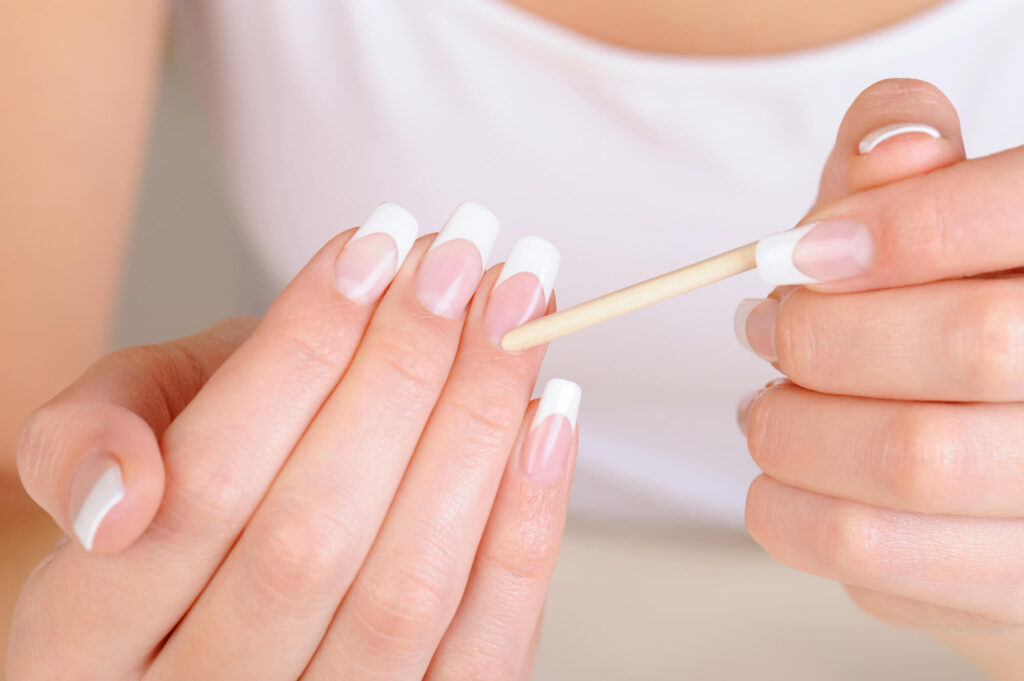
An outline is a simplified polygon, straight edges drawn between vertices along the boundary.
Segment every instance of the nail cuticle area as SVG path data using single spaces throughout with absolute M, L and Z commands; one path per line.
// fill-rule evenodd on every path
M 796 244 L 792 255 L 794 266 L 806 275 L 823 282 L 842 280 L 862 275 L 873 266 L 875 250 L 871 232 L 864 223 L 853 219 L 831 219 L 816 223 Z
M 544 314 L 550 300 L 560 264 L 560 256 L 558 250 L 546 240 L 533 236 L 524 236 L 516 242 L 496 281 L 489 298 L 483 321 L 484 332 L 491 343 L 500 348 L 501 340 L 509 331 Z
M 439 317 L 450 319 L 456 319 L 462 316 L 468 303 L 475 291 L 483 272 L 483 262 L 478 249 L 472 242 L 464 239 L 449 241 L 430 251 L 424 256 L 417 274 L 416 289 L 420 301 L 426 308 Z
M 492 292 L 484 318 L 484 331 L 490 341 L 496 346 L 500 346 L 502 337 L 513 329 L 544 314 L 547 306 L 547 301 L 541 282 L 534 274 L 521 271 L 497 285 Z
M 542 487 L 549 487 L 561 481 L 564 475 L 577 423 L 582 392 L 580 386 L 570 381 L 555 378 L 549 381 L 546 385 L 520 452 L 520 471 L 532 484 Z
M 735 329 L 738 340 L 742 346 L 762 359 L 768 362 L 773 363 L 778 361 L 775 336 L 780 304 L 776 299 L 749 299 L 742 302 L 737 309 L 735 320 Z
M 386 203 L 377 207 L 344 247 L 334 263 L 335 288 L 342 295 L 359 305 L 369 305 L 377 300 L 392 281 L 411 249 L 419 229 L 417 221 L 408 211 L 394 204 Z

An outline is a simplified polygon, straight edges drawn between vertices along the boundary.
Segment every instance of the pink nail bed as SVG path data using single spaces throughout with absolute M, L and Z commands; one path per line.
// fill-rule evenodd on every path
M 408 211 L 394 204 L 384 203 L 377 207 L 344 247 L 334 265 L 335 285 L 338 291 L 347 298 L 359 304 L 367 305 L 376 301 L 388 286 L 398 271 L 412 247 L 418 232 L 418 222 Z
M 397 271 L 398 250 L 393 238 L 389 234 L 375 233 L 354 239 L 348 243 L 338 258 L 335 265 L 336 286 L 340 293 L 354 302 L 365 305 L 377 300 L 390 283 Z
M 520 272 L 498 284 L 492 292 L 483 320 L 484 332 L 494 345 L 500 345 L 501 338 L 509 331 L 544 314 L 547 304 L 545 293 L 539 278 L 530 272 Z
M 444 318 L 455 319 L 461 317 L 476 290 L 491 252 L 500 230 L 500 225 L 496 216 L 484 207 L 474 203 L 463 203 L 453 213 L 437 236 L 421 262 L 416 281 L 416 291 L 421 303 L 434 314 Z
M 573 428 L 568 418 L 560 414 L 552 414 L 531 430 L 524 445 L 521 455 L 522 473 L 535 484 L 541 486 L 550 486 L 560 479 L 564 468 L 572 438 Z
M 546 385 L 520 453 L 520 468 L 524 476 L 534 484 L 540 486 L 550 486 L 562 479 L 571 449 L 581 398 L 581 389 L 576 383 L 562 379 L 553 379 Z
M 492 291 L 483 320 L 485 334 L 493 344 L 499 346 L 503 336 L 509 331 L 544 314 L 551 296 L 560 265 L 559 251 L 549 242 L 537 236 L 525 236 L 520 238 L 512 248 Z
M 462 315 L 480 280 L 483 270 L 483 264 L 479 250 L 473 243 L 465 239 L 457 239 L 443 244 L 427 253 L 424 257 L 417 275 L 416 286 L 417 295 L 424 306 L 438 316 L 454 319 Z
M 865 273 L 870 267 L 873 261 L 873 245 L 870 233 L 865 225 L 856 220 L 829 220 L 818 223 L 800 239 L 793 252 L 793 263 L 803 273 L 820 281 L 833 281 L 849 278 Z

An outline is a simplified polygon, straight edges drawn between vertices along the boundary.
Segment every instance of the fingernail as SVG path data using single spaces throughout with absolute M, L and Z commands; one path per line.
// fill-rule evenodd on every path
M 496 282 L 488 303 L 483 322 L 485 333 L 492 343 L 500 347 L 500 340 L 510 330 L 544 314 L 553 289 L 560 263 L 560 254 L 552 244 L 536 236 L 524 236 L 516 242 Z
M 862 222 L 848 219 L 830 219 L 809 224 L 761 239 L 756 248 L 756 258 L 759 273 L 765 282 L 773 286 L 822 283 L 850 278 L 868 272 L 874 260 L 874 248 L 870 232 Z
M 379 206 L 355 233 L 340 254 L 335 264 L 335 281 L 337 290 L 347 298 L 357 303 L 365 305 L 375 302 L 389 285 L 407 256 L 418 234 L 418 222 L 408 211 L 394 204 L 384 203 Z
M 734 325 L 737 338 L 742 346 L 759 357 L 769 362 L 776 362 L 778 358 L 775 343 L 775 332 L 779 306 L 778 300 L 770 299 L 746 299 L 740 303 L 737 309 L 734 321 Z
M 525 440 L 520 457 L 521 471 L 533 484 L 540 486 L 549 486 L 561 480 L 565 468 L 577 420 L 581 396 L 581 386 L 563 379 L 552 379 L 546 385 Z
M 458 207 L 435 239 L 431 247 L 422 259 L 416 282 L 417 295 L 424 306 L 438 316 L 453 319 L 461 317 L 481 278 L 499 231 L 499 222 L 492 213 L 478 204 L 466 203 Z
M 776 386 L 791 383 L 787 378 L 780 378 L 769 382 L 763 387 L 757 390 L 751 392 L 742 397 L 737 406 L 737 423 L 741 432 L 745 438 L 749 436 L 749 419 L 752 408 L 758 399 L 768 391 Z
M 903 122 L 885 126 L 873 131 L 864 137 L 859 144 L 858 150 L 861 155 L 868 154 L 885 141 L 900 136 L 910 134 L 924 134 L 936 139 L 941 139 L 941 133 L 935 128 L 929 125 L 919 123 Z
M 103 521 L 111 510 L 124 498 L 125 494 L 121 469 L 117 462 L 108 457 L 102 457 L 81 468 L 72 483 L 70 507 L 73 511 L 73 530 L 80 543 L 86 550 L 91 551 L 98 531 Z
M 759 396 L 762 391 L 752 391 L 743 396 L 738 404 L 736 417 L 739 429 L 744 437 L 748 436 L 749 417 L 751 408 Z

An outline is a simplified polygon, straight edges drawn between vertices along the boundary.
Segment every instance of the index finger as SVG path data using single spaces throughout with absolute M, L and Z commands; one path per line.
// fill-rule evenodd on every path
M 853 195 L 817 209 L 799 228 L 761 240 L 758 257 L 777 264 L 768 272 L 778 276 L 770 284 L 804 284 L 825 292 L 849 292 L 911 285 L 1014 269 L 1024 264 L 1024 148 L 1017 148 Z

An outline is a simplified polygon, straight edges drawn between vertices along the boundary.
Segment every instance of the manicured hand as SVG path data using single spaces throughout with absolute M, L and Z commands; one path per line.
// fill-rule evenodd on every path
M 788 376 L 744 401 L 739 412 L 752 455 L 765 473 L 752 485 L 746 520 L 751 533 L 776 559 L 811 573 L 844 582 L 857 605 L 886 621 L 926 631 L 959 647 L 1000 679 L 1024 679 L 1024 576 L 1024 281 L 1013 272 L 1024 265 L 1024 148 L 966 161 L 956 111 L 937 89 L 919 81 L 884 81 L 863 92 L 845 117 L 822 180 L 818 205 L 804 221 L 806 234 L 795 244 L 781 237 L 768 246 L 792 268 L 774 284 L 805 284 L 778 289 L 768 301 L 745 301 L 736 318 L 741 341 Z
M 574 459 L 579 388 L 566 381 L 551 381 L 538 407 L 528 404 L 544 350 L 509 354 L 496 346 L 504 331 L 549 309 L 559 254 L 536 236 L 520 239 L 503 268 L 483 271 L 498 229 L 495 217 L 477 205 L 462 206 L 437 236 L 416 240 L 417 223 L 405 210 L 385 203 L 357 232 L 341 234 L 319 252 L 259 320 L 236 320 L 178 342 L 117 352 L 103 360 L 29 420 L 20 445 L 19 466 L 28 491 L 71 536 L 38 567 L 24 588 L 14 619 L 7 678 L 20 680 L 252 680 L 524 678 L 529 674 L 545 592 L 560 542 Z

